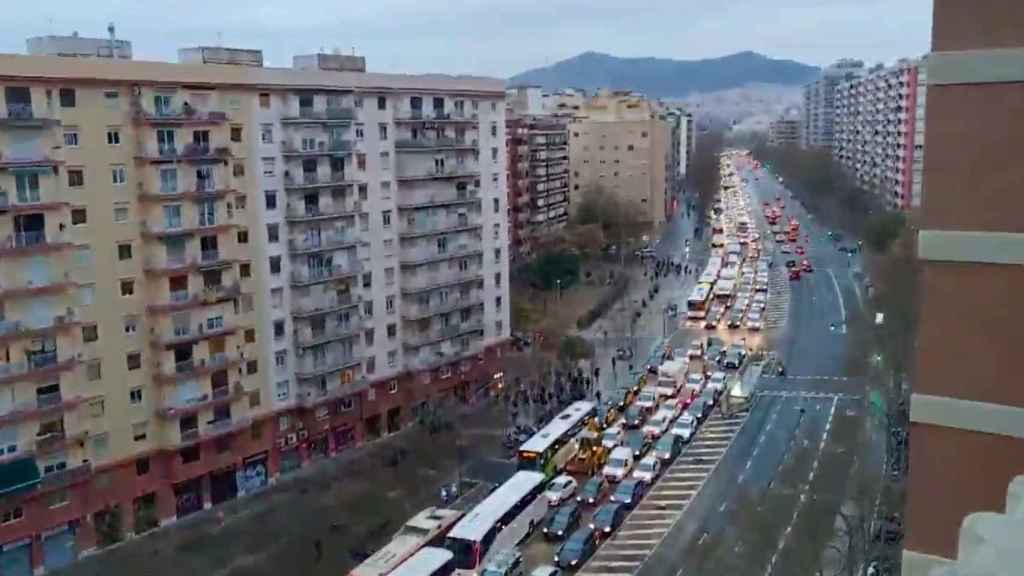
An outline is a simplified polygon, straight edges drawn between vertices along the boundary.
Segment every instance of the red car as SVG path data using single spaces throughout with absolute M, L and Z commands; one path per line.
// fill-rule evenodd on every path
M 789 272 L 789 280 L 799 280 L 801 275 L 801 270 L 798 268 L 793 267 L 795 268 L 790 269 Z
M 802 262 L 801 268 L 803 272 L 813 272 L 813 268 L 811 263 L 810 262 L 810 261 L 805 259 Z
M 805 254 L 805 249 L 800 245 L 799 245 L 795 247 L 795 252 L 797 255 L 801 255 L 801 256 Z

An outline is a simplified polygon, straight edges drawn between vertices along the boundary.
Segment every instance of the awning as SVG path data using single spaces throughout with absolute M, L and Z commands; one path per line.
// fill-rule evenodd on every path
M 0 464 L 0 497 L 10 494 L 32 489 L 39 484 L 41 476 L 34 457 L 27 457 Z

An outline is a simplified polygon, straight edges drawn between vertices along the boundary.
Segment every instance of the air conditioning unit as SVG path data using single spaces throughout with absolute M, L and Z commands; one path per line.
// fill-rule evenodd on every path
M 298 441 L 302 441 L 306 440 L 308 436 L 308 432 L 305 430 L 300 430 L 298 433 Z
M 295 445 L 297 442 L 297 436 L 295 433 L 291 433 L 287 435 L 287 444 L 290 445 Z

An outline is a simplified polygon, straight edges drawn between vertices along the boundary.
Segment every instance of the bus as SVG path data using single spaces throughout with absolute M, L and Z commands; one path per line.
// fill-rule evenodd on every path
M 450 576 L 455 572 L 454 554 L 450 551 L 443 548 L 433 547 L 424 547 L 392 572 L 390 576 Z
M 687 318 L 693 320 L 700 320 L 706 318 L 710 305 L 712 289 L 712 285 L 707 283 L 698 283 L 694 288 L 687 301 Z
M 578 446 L 575 437 L 596 413 L 596 407 L 592 402 L 578 401 L 571 404 L 528 440 L 520 446 L 518 454 L 518 469 L 523 470 L 540 471 L 545 473 L 547 477 L 552 477 L 567 464 L 576 453 Z
M 426 546 L 442 544 L 448 531 L 464 514 L 460 511 L 433 507 L 429 507 L 410 518 L 395 535 L 389 543 L 372 555 L 350 572 L 350 576 L 385 576 Z
M 448 533 L 444 547 L 454 554 L 456 574 L 467 574 L 482 569 L 488 559 L 498 552 L 511 549 L 527 538 L 534 528 L 540 524 L 547 511 L 547 499 L 540 497 L 545 488 L 546 478 L 541 472 L 519 471 L 470 511 Z
M 721 280 L 716 285 L 714 289 L 714 297 L 719 300 L 730 300 L 735 293 L 735 280 Z

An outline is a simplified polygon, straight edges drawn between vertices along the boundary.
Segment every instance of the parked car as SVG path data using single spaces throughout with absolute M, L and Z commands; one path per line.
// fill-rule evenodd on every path
M 661 472 L 661 461 L 654 455 L 650 455 L 643 458 L 637 465 L 633 473 L 633 478 L 645 482 L 649 485 L 653 484 L 655 480 Z
M 555 506 L 572 497 L 577 488 L 577 481 L 572 477 L 568 475 L 560 475 L 550 482 L 544 494 L 550 506 Z
M 598 474 L 591 477 L 586 481 L 576 497 L 577 503 L 592 505 L 598 502 L 602 497 L 608 488 L 607 481 L 603 475 Z
M 594 530 L 588 527 L 583 527 L 576 530 L 558 549 L 554 557 L 555 565 L 564 569 L 575 568 L 581 566 L 589 559 L 596 549 L 597 545 Z
M 624 520 L 628 511 L 625 505 L 618 503 L 609 502 L 598 508 L 593 517 L 590 526 L 597 533 L 606 537 L 616 530 L 620 526 Z
M 681 451 L 685 440 L 679 435 L 672 433 L 663 435 L 655 444 L 654 449 L 654 456 L 666 464 L 676 458 Z
M 638 504 L 644 493 L 644 484 L 641 480 L 632 479 L 623 481 L 619 484 L 616 490 L 610 497 L 610 501 L 624 504 L 627 508 L 632 509 Z
M 559 506 L 549 517 L 547 522 L 542 529 L 545 538 L 549 540 L 560 540 L 573 531 L 578 526 L 581 519 L 579 505 L 573 501 Z

